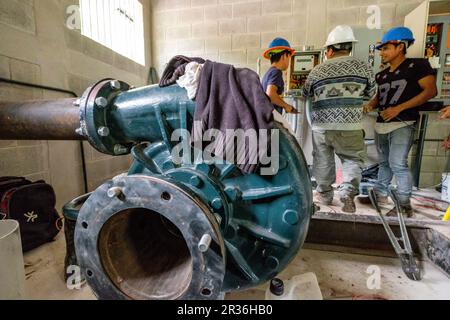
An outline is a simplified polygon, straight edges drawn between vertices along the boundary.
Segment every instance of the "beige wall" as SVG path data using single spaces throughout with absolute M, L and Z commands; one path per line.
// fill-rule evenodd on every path
M 150 30 L 150 0 L 143 0 L 146 38 L 146 67 L 142 66 L 112 51 L 81 35 L 79 31 L 71 31 L 66 26 L 67 15 L 66 8 L 70 5 L 79 3 L 75 0 L 1 0 L 0 5 L 0 77 L 67 89 L 75 92 L 80 95 L 89 85 L 103 78 L 110 77 L 123 80 L 135 86 L 145 85 L 151 61 Z M 58 209 L 67 201 L 83 193 L 83 182 L 81 164 L 80 147 L 78 142 L 30 141 L 0 141 L 0 176 L 11 175 L 25 176 L 33 180 L 44 179 L 55 187 L 58 201 Z M 87 173 L 91 190 L 115 174 L 126 171 L 130 163 L 130 157 L 111 157 L 98 153 L 85 143 L 86 147 Z M 49 99 L 69 96 L 59 93 L 27 88 L 0 83 L 0 100 Z
M 422 1 L 412 0 L 225 0 L 152 0 L 153 18 L 153 53 L 155 66 L 161 73 L 169 58 L 176 54 L 199 55 L 213 60 L 250 68 L 256 70 L 256 61 L 272 39 L 277 36 L 286 37 L 292 45 L 300 48 L 304 45 L 313 45 L 317 48 L 324 44 L 329 31 L 338 24 L 365 25 L 368 18 L 367 9 L 368 5 L 379 5 L 382 14 L 381 21 L 384 28 L 402 24 L 405 16 Z M 263 63 L 263 71 L 268 68 L 268 63 Z
M 216 61 L 233 64 L 239 67 L 247 67 L 256 71 L 257 60 L 274 37 L 281 36 L 289 40 L 294 47 L 301 48 L 305 45 L 313 45 L 318 49 L 324 44 L 329 31 L 339 24 L 348 24 L 352 26 L 365 26 L 369 16 L 367 10 L 369 5 L 378 5 L 381 10 L 381 22 L 384 29 L 403 24 L 405 16 L 419 5 L 423 1 L 413 0 L 152 0 L 153 32 L 153 51 L 154 65 L 160 74 L 171 57 L 177 54 L 203 57 Z M 438 184 L 448 159 L 437 142 L 428 142 L 425 147 L 425 153 L 423 161 L 422 186 L 430 186 Z M 426 139 L 443 139 L 450 131 L 450 122 L 438 122 L 432 117 Z M 262 61 L 261 75 L 270 67 L 266 61 Z

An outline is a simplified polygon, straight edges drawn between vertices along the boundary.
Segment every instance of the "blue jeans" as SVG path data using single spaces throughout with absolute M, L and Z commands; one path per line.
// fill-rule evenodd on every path
M 378 177 L 378 182 L 386 191 L 395 175 L 397 183 L 397 190 L 400 203 L 406 205 L 410 203 L 413 183 L 412 176 L 408 164 L 408 157 L 415 138 L 415 127 L 407 126 L 396 130 L 388 134 L 376 134 L 375 138 L 379 156 L 379 161 L 380 165 Z M 379 190 L 378 193 L 383 196 L 387 196 L 387 192 Z

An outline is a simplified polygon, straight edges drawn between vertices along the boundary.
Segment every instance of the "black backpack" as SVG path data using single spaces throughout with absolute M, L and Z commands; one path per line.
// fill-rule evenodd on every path
M 10 219 L 19 221 L 23 252 L 27 252 L 53 240 L 62 228 L 62 220 L 55 208 L 56 202 L 56 198 L 53 187 L 43 181 L 32 182 L 20 177 L 4 177 L 0 179 L 0 219 Z

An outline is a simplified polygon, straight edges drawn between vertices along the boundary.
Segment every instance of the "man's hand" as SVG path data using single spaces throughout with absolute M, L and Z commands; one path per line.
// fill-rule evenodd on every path
M 402 111 L 402 109 L 398 106 L 394 107 L 391 107 L 381 112 L 380 114 L 384 121 L 388 122 L 392 120 L 398 116 Z
M 447 106 L 447 107 L 439 111 L 440 115 L 439 119 L 441 120 L 448 119 L 450 118 L 450 106 Z
M 300 112 L 292 106 L 290 105 L 286 105 L 286 107 L 284 108 L 287 113 L 292 114 L 299 114 Z
M 375 108 L 370 104 L 366 104 L 365 106 L 364 104 L 363 111 L 366 114 L 372 112 Z
M 444 142 L 442 143 L 442 147 L 447 151 L 450 150 L 450 135 L 449 138 L 448 136 L 446 140 L 444 140 Z

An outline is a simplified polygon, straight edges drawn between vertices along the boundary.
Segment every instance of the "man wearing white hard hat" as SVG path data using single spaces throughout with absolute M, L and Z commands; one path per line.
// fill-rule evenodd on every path
M 336 180 L 335 154 L 341 159 L 343 166 L 343 181 L 339 188 L 340 198 L 343 205 L 343 211 L 352 213 L 356 211 L 354 199 L 358 194 L 364 163 L 366 156 L 363 127 L 362 125 L 364 100 L 370 100 L 375 93 L 376 87 L 373 71 L 367 63 L 350 56 L 356 41 L 352 28 L 348 26 L 342 25 L 336 27 L 329 35 L 325 45 L 327 61 L 313 69 L 304 86 L 303 96 L 312 100 L 311 116 L 313 135 L 313 171 L 318 185 L 317 190 L 320 197 L 320 203 L 324 205 L 331 205 L 334 198 L 334 191 L 332 186 Z

